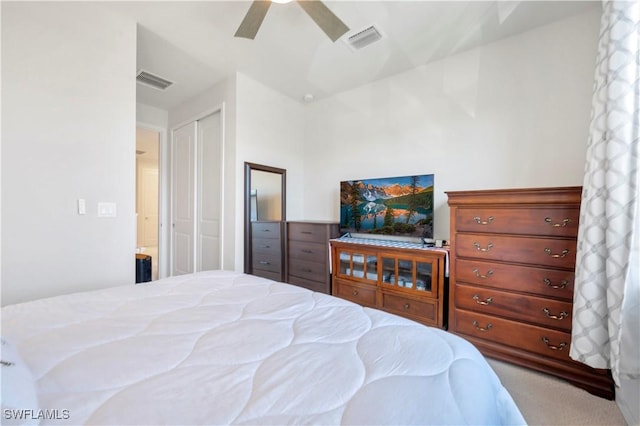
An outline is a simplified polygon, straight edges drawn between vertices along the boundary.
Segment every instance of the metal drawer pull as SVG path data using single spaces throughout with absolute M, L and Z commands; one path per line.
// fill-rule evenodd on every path
M 568 312 L 564 311 L 560 312 L 560 314 L 558 315 L 552 315 L 550 314 L 550 310 L 547 308 L 543 308 L 542 310 L 548 318 L 552 319 L 561 320 L 568 317 L 569 316 Z
M 260 264 L 264 265 L 268 265 L 271 264 L 267 261 L 259 261 Z
M 306 272 L 308 273 L 313 272 L 313 270 L 308 268 L 302 268 L 301 270 L 302 272 Z
M 486 327 L 484 328 L 479 326 L 479 322 L 474 320 L 473 322 L 473 326 L 478 330 L 482 332 L 490 331 L 489 330 L 493 327 L 492 323 L 488 323 Z
M 312 254 L 313 252 L 312 250 L 306 249 L 301 249 L 301 252 L 309 254 Z
M 357 290 L 353 290 L 352 293 L 353 296 L 357 296 L 359 294 Z
M 570 252 L 570 250 L 566 249 L 565 249 L 559 254 L 552 254 L 552 250 L 549 248 L 545 248 L 544 251 L 547 255 L 553 258 L 563 258 L 567 256 Z
M 552 219 L 546 216 L 545 221 L 548 225 L 549 224 L 554 227 L 565 227 L 570 221 L 570 219 L 568 218 L 562 219 L 564 220 L 560 223 L 552 223 Z
M 270 232 L 270 229 L 262 229 L 262 232 Z
M 484 221 L 479 217 L 477 216 L 473 218 L 477 223 L 477 224 L 486 225 L 490 224 L 494 219 L 494 217 L 493 216 L 489 216 L 487 220 L 488 221 Z
M 403 307 L 404 307 L 405 310 L 408 310 L 410 308 L 410 304 L 409 303 L 405 303 Z
M 268 245 L 264 245 L 260 247 L 263 248 L 267 248 L 267 249 L 271 247 Z
M 542 337 L 542 340 L 549 349 L 561 351 L 562 350 L 567 346 L 567 343 L 565 342 L 561 342 L 558 346 L 550 344 L 550 342 L 548 338 L 544 337 Z
M 313 232 L 311 231 L 301 231 L 302 234 L 313 234 Z
M 560 285 L 554 285 L 552 284 L 550 279 L 546 278 L 543 279 L 543 280 L 546 285 L 551 288 L 556 289 L 563 289 L 568 285 L 568 281 L 566 280 L 562 280 Z
M 482 305 L 488 305 L 492 303 L 493 301 L 491 297 L 487 298 L 485 301 L 481 301 L 478 295 L 476 293 L 472 298 L 477 304 Z
M 476 277 L 485 279 L 490 277 L 493 275 L 493 271 L 489 269 L 485 275 L 481 275 L 478 268 L 474 268 L 473 271 Z
M 486 252 L 492 249 L 493 247 L 493 243 L 488 243 L 487 247 L 485 248 L 481 248 L 479 243 L 475 242 L 473 244 L 476 249 L 481 252 Z

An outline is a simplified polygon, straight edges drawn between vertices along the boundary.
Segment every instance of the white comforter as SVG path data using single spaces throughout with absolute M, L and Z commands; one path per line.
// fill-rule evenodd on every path
M 171 278 L 150 283 L 75 294 L 10 306 L 2 308 L 2 335 L 15 345 L 36 380 L 40 415 L 59 419 L 44 419 L 42 423 L 85 424 L 426 424 L 518 424 L 525 423 L 514 402 L 479 352 L 471 344 L 449 333 L 333 297 L 248 275 L 218 271 Z

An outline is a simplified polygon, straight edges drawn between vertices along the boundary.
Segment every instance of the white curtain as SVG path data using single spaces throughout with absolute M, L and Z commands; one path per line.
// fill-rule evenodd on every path
M 640 182 L 639 132 L 640 126 L 640 1 L 605 1 L 603 5 L 598 58 L 595 78 L 590 133 L 588 142 L 578 239 L 573 319 L 573 331 L 570 357 L 596 368 L 610 368 L 618 386 L 621 378 L 636 378 L 640 377 Z

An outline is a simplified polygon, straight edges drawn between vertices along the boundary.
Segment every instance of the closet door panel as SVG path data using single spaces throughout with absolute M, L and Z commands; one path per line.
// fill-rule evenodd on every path
M 220 165 L 222 156 L 221 139 L 220 113 L 216 113 L 198 121 L 198 179 L 197 183 L 198 189 L 198 202 L 197 231 L 198 241 L 196 271 L 220 269 L 221 264 L 220 258 L 221 198 L 222 191 L 221 184 L 221 169 Z
M 194 254 L 194 234 L 195 178 L 196 122 L 194 122 L 175 130 L 173 135 L 172 164 L 172 245 L 173 249 L 172 258 L 172 275 L 178 275 L 194 272 L 193 264 Z
M 172 148 L 172 240 L 172 276 L 206 270 L 221 269 L 221 244 L 222 162 L 222 150 L 221 113 L 217 112 L 174 130 Z

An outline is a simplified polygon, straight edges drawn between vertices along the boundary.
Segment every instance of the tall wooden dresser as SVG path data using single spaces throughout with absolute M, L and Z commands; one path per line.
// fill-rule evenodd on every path
M 573 290 L 580 202 L 581 198 L 581 187 L 512 189 L 447 192 L 450 209 L 451 251 L 449 330 L 466 338 L 478 347 L 485 355 L 554 375 L 564 379 L 594 394 L 610 399 L 614 398 L 614 387 L 608 370 L 595 370 L 569 358 L 571 339 Z
M 331 222 L 291 221 L 287 223 L 287 282 L 315 291 L 331 295 L 331 282 L 329 262 L 329 240 L 340 235 L 339 224 Z

